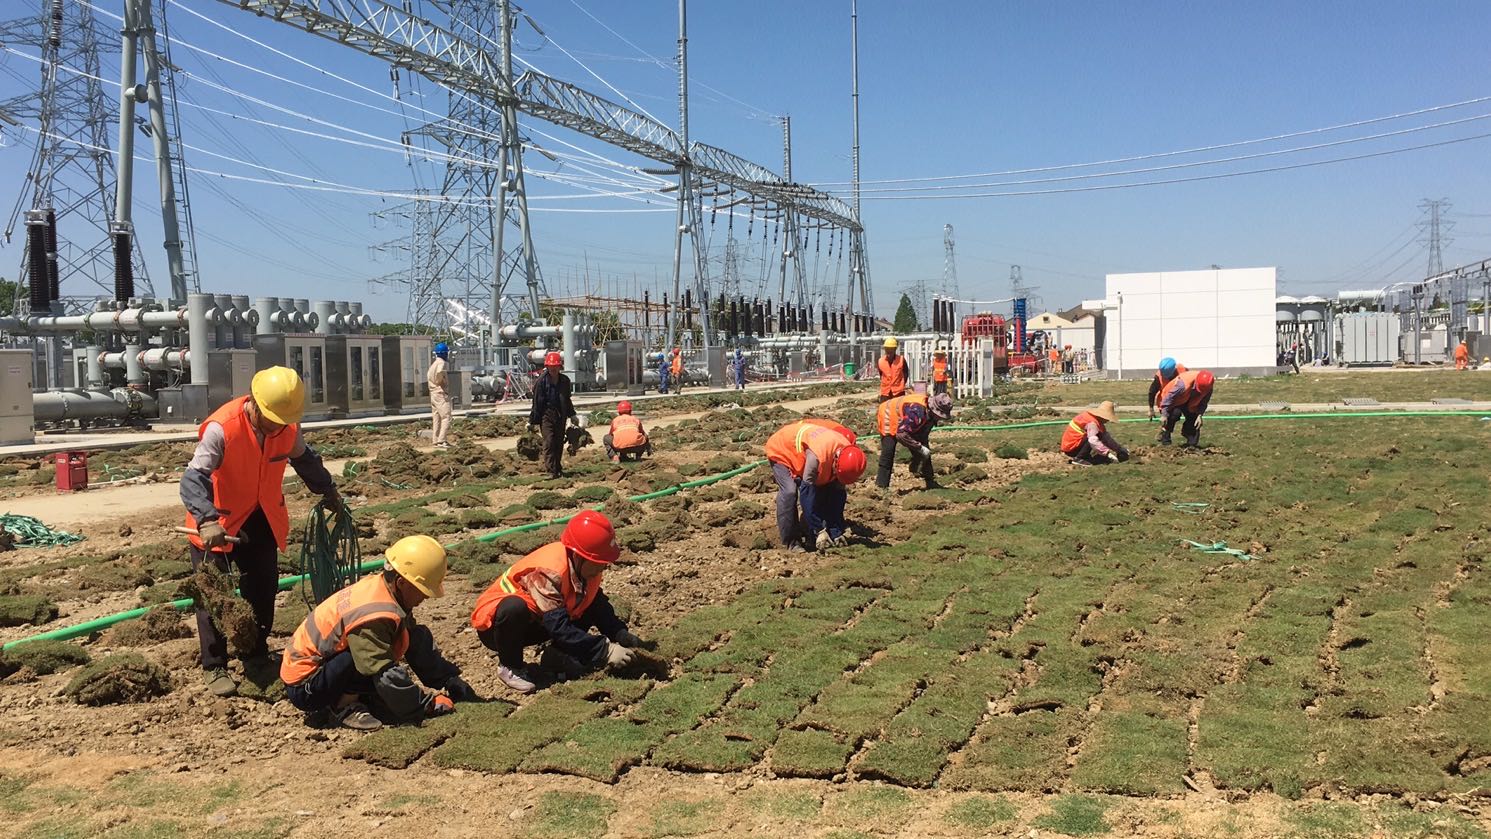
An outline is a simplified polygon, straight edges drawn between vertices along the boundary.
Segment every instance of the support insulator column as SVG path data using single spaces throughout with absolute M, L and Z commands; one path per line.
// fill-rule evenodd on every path
M 209 329 L 207 313 L 211 305 L 211 295 L 199 293 L 190 293 L 187 300 L 190 377 L 191 383 L 205 386 L 208 382 L 208 357 Z

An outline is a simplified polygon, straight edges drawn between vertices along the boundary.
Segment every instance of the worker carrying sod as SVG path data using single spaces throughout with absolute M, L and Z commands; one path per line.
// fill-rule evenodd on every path
M 781 544 L 790 551 L 805 551 L 809 545 L 819 548 L 845 543 L 844 511 L 847 500 L 847 486 L 857 481 L 866 469 L 868 459 L 852 437 L 835 428 L 827 421 L 803 420 L 787 424 L 768 439 L 765 449 L 777 485 L 776 516 Z M 800 521 L 803 533 L 798 539 Z
M 1182 372 L 1167 386 L 1160 398 L 1158 407 L 1163 426 L 1158 438 L 1160 444 L 1167 445 L 1171 444 L 1171 434 L 1177 419 L 1184 417 L 1182 435 L 1187 447 L 1198 447 L 1202 419 L 1213 393 L 1214 377 L 1210 371 L 1200 370 Z
M 877 364 L 880 380 L 880 392 L 879 401 L 883 403 L 888 399 L 904 395 L 906 391 L 909 377 L 907 363 L 904 357 L 898 354 L 898 340 L 894 337 L 887 337 L 882 344 L 883 353 Z
M 1460 370 L 1469 370 L 1471 366 L 1470 359 L 1470 354 L 1467 342 L 1463 339 L 1455 348 L 1454 353 L 1455 369 Z
M 436 448 L 448 448 L 446 437 L 452 417 L 452 403 L 447 390 L 448 346 L 445 342 L 437 342 L 433 349 L 434 357 L 427 372 L 427 382 L 429 389 L 432 414 L 432 442 Z
M 889 488 L 897 446 L 905 446 L 911 453 L 910 471 L 913 475 L 923 478 L 928 489 L 936 487 L 929 445 L 930 432 L 937 422 L 944 422 L 951 418 L 952 398 L 943 392 L 931 395 L 912 393 L 882 402 L 877 411 L 877 428 L 880 435 L 880 450 L 876 480 L 877 487 Z
M 299 423 L 304 411 L 305 383 L 296 371 L 278 366 L 259 371 L 252 379 L 250 395 L 232 399 L 213 412 L 198 428 L 199 442 L 180 482 L 180 497 L 186 509 L 186 526 L 190 531 L 192 569 L 207 561 L 226 574 L 230 558 L 239 571 L 239 590 L 253 612 L 258 629 L 257 649 L 243 657 L 246 662 L 268 661 L 267 641 L 273 622 L 278 579 L 278 552 L 286 549 L 290 523 L 281 483 L 288 463 L 311 491 L 321 495 L 328 510 L 335 513 L 342 509 L 338 491 L 320 456 L 305 443 Z M 227 641 L 204 604 L 198 604 L 196 618 L 200 647 L 200 661 L 209 690 L 217 696 L 233 696 L 238 686 L 227 670 Z
M 1175 378 L 1180 373 L 1186 372 L 1186 368 L 1171 357 L 1164 357 L 1159 363 L 1157 371 L 1151 381 L 1148 395 L 1149 415 L 1150 421 L 1156 418 L 1159 400 L 1165 389 Z
M 631 663 L 642 642 L 617 615 L 602 588 L 604 570 L 619 558 L 620 549 L 612 522 L 599 511 L 583 511 L 567 522 L 559 541 L 541 547 L 515 563 L 479 597 L 470 620 L 481 642 L 499 655 L 498 677 L 506 686 L 521 693 L 531 693 L 536 686 L 524 663 L 524 648 L 548 643 L 538 665 L 545 669 L 573 672 L 585 668 L 621 668 Z
M 676 394 L 681 394 L 683 390 L 684 380 L 684 366 L 681 354 L 681 348 L 675 347 L 672 352 L 671 366 L 670 369 L 672 381 L 673 392 Z
M 1069 422 L 1063 432 L 1060 446 L 1062 453 L 1068 456 L 1074 464 L 1095 465 L 1113 462 L 1126 462 L 1130 456 L 1128 450 L 1116 441 L 1108 431 L 1106 425 L 1117 420 L 1115 405 L 1112 401 L 1104 401 L 1097 408 L 1081 412 Z
M 640 419 L 633 414 L 633 405 L 628 401 L 621 401 L 617 406 L 617 416 L 611 421 L 609 432 L 602 438 L 607 455 L 612 462 L 619 462 L 624 459 L 639 460 L 644 454 L 651 455 L 652 448 L 647 434 Z
M 566 423 L 578 425 L 578 419 L 572 400 L 572 388 L 570 380 L 561 370 L 563 362 L 560 353 L 551 351 L 544 356 L 544 373 L 540 375 L 535 385 L 529 420 L 530 429 L 540 431 L 542 444 L 541 461 L 552 478 L 561 477 L 561 461 Z
M 412 611 L 427 598 L 444 596 L 443 581 L 447 572 L 446 550 L 433 538 L 424 534 L 401 538 L 385 551 L 386 567 L 342 589 L 316 606 L 294 633 L 283 654 L 280 671 L 290 703 L 309 715 L 327 714 L 340 726 L 358 730 L 373 730 L 388 722 L 410 722 L 455 711 L 454 701 L 476 701 L 480 698 L 460 676 L 460 668 L 442 657 L 429 629 L 415 622 Z
M 947 355 L 945 350 L 939 349 L 934 351 L 931 381 L 933 394 L 948 394 L 950 379 Z

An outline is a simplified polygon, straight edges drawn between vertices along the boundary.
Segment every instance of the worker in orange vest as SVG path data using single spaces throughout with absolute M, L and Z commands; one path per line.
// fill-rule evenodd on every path
M 1158 438 L 1159 444 L 1168 445 L 1171 441 L 1171 433 L 1177 419 L 1183 416 L 1182 434 L 1187 447 L 1198 447 L 1201 422 L 1213 393 L 1214 377 L 1210 370 L 1180 372 L 1166 388 L 1160 398 L 1159 411 L 1163 426 Z
M 396 723 L 454 712 L 456 701 L 476 701 L 480 698 L 460 676 L 460 668 L 442 656 L 429 629 L 415 622 L 412 611 L 428 597 L 442 597 L 447 565 L 446 551 L 433 537 L 418 535 L 401 538 L 385 551 L 386 567 L 340 590 L 316 606 L 296 630 L 282 656 L 280 673 L 289 703 L 311 716 L 328 713 L 338 725 L 357 730 L 375 730 L 384 723 L 368 707 L 374 700 L 383 716 Z
M 617 406 L 617 416 L 611 421 L 609 432 L 602 438 L 607 454 L 611 461 L 619 463 L 623 458 L 638 460 L 645 454 L 651 454 L 652 450 L 648 436 L 643 427 L 641 420 L 632 413 L 633 407 L 629 401 L 621 401 Z
M 1106 424 L 1116 420 L 1116 409 L 1113 401 L 1104 401 L 1095 409 L 1080 412 L 1064 429 L 1060 446 L 1062 453 L 1068 456 L 1074 464 L 1095 465 L 1113 462 L 1126 462 L 1130 456 L 1128 450 L 1116 441 L 1106 429 Z
M 1166 386 L 1180 373 L 1186 371 L 1185 367 L 1179 364 L 1171 357 L 1161 358 L 1157 371 L 1150 384 L 1148 396 L 1149 414 L 1150 421 L 1155 419 L 1158 406 L 1158 401 Z
M 876 480 L 877 487 L 889 488 L 897 445 L 906 446 L 911 453 L 910 473 L 924 479 L 927 488 L 934 488 L 936 484 L 929 445 L 930 432 L 936 423 L 951 419 L 952 398 L 943 392 L 929 397 L 925 394 L 909 394 L 888 400 L 880 405 L 877 412 L 877 429 L 880 435 L 880 451 Z
M 880 377 L 880 402 L 905 394 L 908 380 L 908 368 L 904 357 L 898 354 L 898 340 L 894 337 L 888 337 L 882 342 L 883 354 L 876 364 Z
M 191 563 L 194 570 L 207 560 L 226 574 L 230 559 L 239 571 L 239 590 L 253 612 L 259 631 L 257 647 L 244 661 L 256 666 L 270 664 L 267 642 L 273 623 L 278 580 L 278 552 L 286 550 L 290 523 L 281 483 L 288 463 L 311 491 L 321 495 L 328 510 L 339 514 L 342 505 L 334 481 L 316 451 L 306 444 L 299 425 L 305 407 L 305 383 L 296 371 L 278 366 L 259 371 L 252 379 L 250 395 L 232 399 L 213 412 L 198 428 L 199 441 L 180 482 L 180 496 L 186 509 L 185 526 L 195 533 L 189 537 Z M 238 685 L 227 671 L 227 642 L 205 607 L 196 610 L 201 664 L 209 691 L 218 696 L 232 696 Z
M 934 358 L 932 364 L 932 393 L 937 394 L 948 394 L 950 377 L 949 378 L 947 353 L 945 350 L 939 349 L 934 351 Z
M 1460 370 L 1466 370 L 1470 369 L 1470 365 L 1469 361 L 1470 357 L 1467 342 L 1462 340 L 1454 350 L 1455 369 Z
M 844 510 L 847 500 L 847 486 L 861 478 L 867 465 L 866 455 L 851 438 L 830 427 L 806 420 L 790 423 L 772 435 L 766 443 L 765 451 L 779 489 L 776 502 L 776 516 L 781 544 L 791 552 L 802 552 L 811 544 L 817 548 L 845 544 Z M 804 533 L 801 541 L 797 538 L 799 527 L 799 506 Z
M 1061 372 L 1060 362 L 1061 360 L 1061 352 L 1054 344 L 1049 347 L 1047 353 L 1048 369 L 1047 371 L 1049 375 L 1055 375 Z
M 671 364 L 671 375 L 673 391 L 676 394 L 681 394 L 683 389 L 684 381 L 684 366 L 681 354 L 681 348 L 675 347 L 673 350 Z
M 530 693 L 537 687 L 524 663 L 524 648 L 549 642 L 538 666 L 572 673 L 586 666 L 620 669 L 633 661 L 636 649 L 645 645 L 618 616 L 602 589 L 603 572 L 621 555 L 613 525 L 605 515 L 595 511 L 584 511 L 570 520 L 558 541 L 541 547 L 514 564 L 479 597 L 470 621 L 482 643 L 499 655 L 498 679 L 519 693 Z

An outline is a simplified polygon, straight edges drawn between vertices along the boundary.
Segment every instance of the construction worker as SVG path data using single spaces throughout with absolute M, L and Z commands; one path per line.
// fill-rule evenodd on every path
M 660 354 L 658 368 L 658 380 L 659 382 L 658 393 L 665 394 L 669 392 L 671 365 L 669 359 L 666 354 Z
M 1148 395 L 1149 415 L 1150 420 L 1155 419 L 1159 396 L 1163 393 L 1164 389 L 1179 373 L 1187 371 L 1185 367 L 1178 364 L 1172 357 L 1164 357 L 1159 363 L 1156 374 L 1151 381 Z
M 805 551 L 808 544 L 820 548 L 844 543 L 844 510 L 847 499 L 846 487 L 861 478 L 867 464 L 865 453 L 851 439 L 833 428 L 810 420 L 789 423 L 769 438 L 764 449 L 779 489 L 776 502 L 776 516 L 781 544 L 792 552 Z M 797 540 L 800 504 L 804 538 Z
M 882 402 L 877 411 L 877 426 L 880 436 L 880 452 L 876 480 L 876 484 L 881 488 L 889 488 L 897 445 L 903 445 L 911 451 L 910 467 L 912 474 L 923 478 L 928 489 L 936 487 L 929 445 L 929 435 L 935 423 L 948 420 L 951 416 L 952 400 L 945 392 L 928 396 L 924 394 L 909 394 Z
M 1162 393 L 1158 407 L 1163 426 L 1158 438 L 1159 444 L 1168 445 L 1171 441 L 1171 433 L 1177 419 L 1184 415 L 1182 433 L 1186 447 L 1198 447 L 1201 422 L 1213 392 L 1214 376 L 1209 370 L 1180 372 Z
M 1048 375 L 1056 375 L 1060 373 L 1061 351 L 1053 344 L 1047 349 L 1047 359 Z
M 282 656 L 280 674 L 290 703 L 307 714 L 329 713 L 339 725 L 356 730 L 375 730 L 383 724 L 368 707 L 373 702 L 393 721 L 405 722 L 454 712 L 456 701 L 476 701 L 480 698 L 460 676 L 460 668 L 442 657 L 429 629 L 415 622 L 412 610 L 429 597 L 441 597 L 447 569 L 446 550 L 430 535 L 404 536 L 386 550 L 384 571 L 368 575 L 321 601 L 296 630 Z M 409 670 L 424 686 L 416 683 Z
M 894 337 L 887 337 L 882 344 L 883 354 L 877 363 L 880 380 L 880 395 L 878 400 L 882 403 L 891 398 L 904 395 L 909 377 L 907 363 L 904 357 L 898 354 L 898 340 Z
M 672 354 L 671 369 L 673 392 L 677 394 L 681 394 L 683 389 L 684 379 L 684 369 L 683 360 L 681 354 L 681 348 L 675 347 Z
M 515 563 L 480 596 L 470 619 L 481 642 L 499 655 L 498 679 L 519 693 L 531 693 L 536 686 L 524 664 L 524 648 L 548 642 L 538 666 L 570 673 L 587 666 L 617 669 L 631 663 L 642 642 L 618 616 L 602 589 L 603 571 L 621 555 L 612 523 L 601 512 L 585 511 L 570 519 L 558 541 L 541 547 Z
M 1095 409 L 1080 412 L 1064 429 L 1060 446 L 1061 451 L 1070 458 L 1073 463 L 1093 465 L 1115 462 L 1126 462 L 1130 456 L 1128 450 L 1116 441 L 1106 429 L 1106 424 L 1116 420 L 1115 404 L 1111 401 L 1104 401 Z
M 932 393 L 937 394 L 948 394 L 950 378 L 948 368 L 947 351 L 939 349 L 934 351 L 934 358 L 932 364 Z
M 1071 344 L 1064 346 L 1061 354 L 1062 364 L 1062 371 L 1065 375 L 1074 373 L 1075 353 Z
M 1454 354 L 1455 368 L 1458 370 L 1466 370 L 1470 369 L 1470 355 L 1467 342 L 1463 340 L 1455 347 Z
M 447 379 L 448 345 L 444 342 L 439 342 L 434 345 L 434 357 L 427 372 L 427 381 L 429 389 L 432 412 L 432 442 L 436 448 L 447 448 L 446 436 L 452 417 L 452 403 L 447 391 Z
M 602 439 L 608 456 L 612 462 L 619 462 L 624 458 L 639 460 L 645 454 L 650 455 L 652 450 L 649 439 L 640 419 L 632 414 L 633 406 L 629 401 L 621 401 L 617 406 L 617 416 L 611 420 L 609 431 Z
M 734 378 L 737 389 L 744 391 L 746 384 L 746 375 L 747 363 L 744 357 L 741 349 L 737 347 L 734 352 L 733 367 Z
M 561 458 L 564 442 L 566 419 L 571 424 L 579 424 L 571 396 L 572 389 L 570 380 L 561 370 L 563 362 L 560 353 L 551 351 L 544 356 L 544 372 L 536 382 L 529 420 L 530 429 L 540 430 L 542 441 L 542 462 L 552 478 L 561 477 Z

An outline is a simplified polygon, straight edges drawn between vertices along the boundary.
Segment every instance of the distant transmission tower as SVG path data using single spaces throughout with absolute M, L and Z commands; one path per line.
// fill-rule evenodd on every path
M 1419 224 L 1423 236 L 1422 241 L 1428 248 L 1428 270 L 1426 276 L 1431 277 L 1443 273 L 1442 251 L 1453 239 L 1447 235 L 1455 223 L 1444 218 L 1451 206 L 1450 201 L 1446 198 L 1440 199 L 1424 199 L 1418 205 L 1425 215 Z
M 113 241 L 108 230 L 114 215 L 116 171 L 112 149 L 118 124 L 108 107 L 116 92 L 106 92 L 101 81 L 101 53 L 118 54 L 118 34 L 97 24 L 90 5 L 43 0 L 39 14 L 0 23 L 0 41 L 32 47 L 42 55 L 39 90 L 0 103 L 0 113 L 38 128 L 31 164 L 3 232 L 9 243 L 25 210 L 55 214 L 59 292 L 75 308 L 101 294 L 114 295 Z M 137 239 L 133 236 L 132 257 L 136 290 L 141 295 L 154 295 Z M 30 277 L 29 241 L 23 251 L 19 275 L 22 290 L 47 279 Z M 16 295 L 17 313 L 29 310 L 29 293 Z
M 931 325 L 930 310 L 929 306 L 931 291 L 925 279 L 920 279 L 915 282 L 902 288 L 902 293 L 906 295 L 911 302 L 919 325 L 923 329 L 929 329 Z
M 955 299 L 959 297 L 959 291 L 955 255 L 954 228 L 950 223 L 945 225 L 944 230 L 945 261 L 943 279 L 943 293 L 947 296 Z
M 1022 270 L 1020 265 L 1011 265 L 1009 281 L 1010 281 L 1011 297 L 1018 299 L 1024 298 L 1031 303 L 1041 299 L 1033 293 L 1040 287 L 1028 286 L 1024 284 Z

